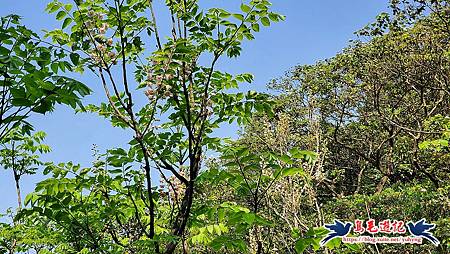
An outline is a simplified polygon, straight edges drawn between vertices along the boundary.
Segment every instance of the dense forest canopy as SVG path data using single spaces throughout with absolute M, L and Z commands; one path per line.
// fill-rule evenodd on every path
M 81 0 L 70 2 L 49 1 L 46 11 L 58 19 L 61 28 L 50 31 L 42 38 L 21 24 L 18 15 L 2 16 L 0 26 L 0 167 L 13 173 L 17 194 L 17 207 L 7 211 L 0 227 L 0 253 L 355 253 L 450 253 L 450 2 L 435 0 L 390 0 L 390 12 L 380 14 L 373 22 L 357 32 L 358 37 L 337 55 L 310 65 L 296 66 L 268 84 L 269 93 L 241 90 L 239 83 L 252 83 L 253 75 L 247 73 L 232 75 L 216 68 L 222 59 L 240 57 L 243 42 L 255 39 L 254 34 L 276 22 L 282 22 L 286 17 L 271 10 L 271 3 L 266 0 L 253 0 L 240 4 L 238 13 L 218 8 L 202 9 L 197 0 L 165 1 L 171 22 L 169 28 L 159 27 L 152 0 Z M 27 117 L 52 111 L 55 104 L 65 104 L 80 112 L 93 113 L 107 120 L 129 138 L 129 143 L 103 151 L 94 148 L 92 166 L 85 168 L 75 163 L 42 162 L 39 155 L 52 151 L 45 143 L 46 134 L 33 128 Z M 331 238 L 331 224 L 336 219 L 344 222 L 397 220 L 406 223 L 403 233 L 398 226 L 394 234 L 415 234 L 413 222 L 423 219 L 435 225 L 433 231 L 436 241 L 427 233 L 422 233 L 423 244 L 382 244 L 344 243 L 341 238 Z M 102 87 L 105 101 L 97 105 L 84 103 L 83 97 L 91 93 L 91 88 L 69 76 L 75 72 L 96 74 L 91 83 Z M 215 133 L 220 127 L 234 122 L 243 127 L 238 139 L 219 138 Z M 37 172 L 45 177 L 31 193 L 21 193 L 21 179 Z M 170 29 L 170 37 L 162 38 L 160 29 Z

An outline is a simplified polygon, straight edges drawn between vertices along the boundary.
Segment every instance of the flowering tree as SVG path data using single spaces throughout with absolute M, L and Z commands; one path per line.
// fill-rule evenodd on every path
M 166 1 L 170 19 L 170 37 L 162 39 L 151 0 L 109 1 L 89 1 L 74 1 L 73 5 L 55 1 L 49 4 L 47 10 L 62 21 L 62 28 L 48 32 L 54 43 L 70 52 L 70 57 L 77 70 L 82 71 L 87 68 L 97 75 L 108 101 L 99 105 L 89 105 L 85 109 L 105 117 L 115 126 L 131 130 L 133 134 L 127 149 L 120 148 L 110 150 L 101 163 L 89 170 L 84 170 L 72 165 L 50 166 L 46 172 L 53 172 L 53 177 L 38 185 L 37 192 L 30 195 L 27 200 L 32 203 L 37 211 L 60 224 L 70 217 L 72 221 L 71 237 L 86 236 L 84 245 L 76 248 L 99 251 L 112 250 L 105 242 L 109 239 L 115 243 L 114 249 L 120 252 L 124 249 L 131 252 L 142 251 L 143 244 L 156 253 L 173 253 L 179 242 L 184 242 L 187 226 L 191 215 L 196 183 L 207 150 L 216 150 L 223 142 L 211 133 L 223 123 L 236 121 L 240 123 L 247 121 L 254 110 L 270 110 L 270 103 L 265 95 L 250 91 L 246 93 L 229 93 L 228 89 L 237 88 L 240 82 L 251 82 L 253 78 L 250 74 L 233 75 L 216 70 L 216 64 L 222 56 L 236 57 L 240 54 L 242 41 L 254 39 L 253 33 L 259 31 L 261 25 L 266 26 L 285 18 L 280 15 L 269 11 L 270 3 L 265 0 L 254 0 L 240 6 L 241 13 L 231 13 L 218 7 L 202 11 L 196 0 Z M 162 181 L 162 186 L 154 186 L 154 176 L 159 174 Z M 208 59 L 209 65 L 200 64 L 199 58 Z M 69 172 L 77 176 L 70 180 L 64 177 Z M 101 216 L 87 224 L 88 216 Z

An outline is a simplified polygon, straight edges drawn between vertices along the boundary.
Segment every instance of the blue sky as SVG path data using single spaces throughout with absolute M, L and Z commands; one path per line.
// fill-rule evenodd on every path
M 354 32 L 373 20 L 380 12 L 385 11 L 388 1 L 369 0 L 273 0 L 273 10 L 286 16 L 286 21 L 275 24 L 257 34 L 255 40 L 245 43 L 242 54 L 238 59 L 226 60 L 219 63 L 218 69 L 232 73 L 241 73 L 248 72 L 255 75 L 255 80 L 250 89 L 264 91 L 266 83 L 274 78 L 280 77 L 286 71 L 297 64 L 311 64 L 319 60 L 331 57 L 347 45 L 349 40 L 355 37 Z M 54 150 L 41 158 L 46 161 L 63 162 L 72 161 L 87 167 L 92 160 L 91 149 L 93 144 L 97 144 L 99 148 L 103 150 L 117 146 L 125 147 L 131 135 L 123 130 L 111 127 L 109 122 L 92 114 L 74 114 L 72 110 L 66 107 L 57 107 L 56 111 L 45 116 L 35 116 L 30 119 L 37 130 L 44 130 L 48 135 L 46 142 Z M 35 31 L 57 28 L 61 25 L 50 15 L 43 12 L 48 1 L 42 0 L 1 0 L 0 16 L 15 13 L 23 16 L 23 23 Z M 15 190 L 13 182 L 12 173 L 0 169 L 0 192 L 2 196 L 0 203 L 0 213 L 8 207 L 15 207 L 16 203 Z M 85 102 L 92 103 L 104 100 L 104 96 L 99 87 L 98 80 L 88 75 L 79 79 L 93 88 L 94 94 L 87 98 Z M 218 6 L 228 9 L 234 10 L 239 8 L 241 0 L 200 0 L 202 6 Z M 22 193 L 28 193 L 34 189 L 34 184 L 43 177 L 38 175 L 35 176 L 24 176 L 22 183 Z M 160 18 L 159 25 L 163 26 L 169 22 L 165 15 L 159 14 L 166 11 L 161 4 L 164 0 L 153 0 L 156 4 L 156 11 Z M 219 131 L 221 136 L 237 137 L 238 128 L 235 126 L 221 128 Z

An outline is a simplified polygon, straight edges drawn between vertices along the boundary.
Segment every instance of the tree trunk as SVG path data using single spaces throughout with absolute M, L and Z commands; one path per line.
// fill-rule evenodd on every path
M 13 171 L 14 175 L 16 190 L 17 195 L 18 209 L 20 210 L 22 207 L 21 190 L 20 187 L 20 176 L 15 169 Z
M 182 203 L 180 209 L 180 210 L 175 220 L 174 225 L 172 230 L 172 234 L 177 237 L 181 237 L 185 230 L 189 216 L 192 205 L 193 199 L 194 183 L 195 182 L 191 180 L 186 188 Z M 175 242 L 171 242 L 167 244 L 164 254 L 173 254 L 178 243 L 178 241 Z

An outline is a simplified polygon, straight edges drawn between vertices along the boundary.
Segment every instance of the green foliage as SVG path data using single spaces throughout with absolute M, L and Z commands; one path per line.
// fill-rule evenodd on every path
M 67 53 L 63 49 L 47 44 L 40 39 L 38 35 L 20 24 L 20 18 L 16 15 L 1 17 L 0 26 L 0 78 L 1 93 L 0 110 L 0 141 L 15 127 L 22 126 L 26 132 L 32 129 L 31 125 L 25 121 L 31 112 L 43 114 L 53 110 L 56 103 L 69 105 L 74 108 L 81 105 L 81 97 L 90 94 L 90 89 L 78 81 L 71 78 L 59 75 L 63 72 L 72 70 L 73 65 L 66 61 Z
M 238 196 L 253 195 L 258 195 L 258 191 L 265 194 L 275 181 L 283 177 L 298 175 L 304 176 L 304 172 L 301 166 L 304 161 L 313 161 L 315 156 L 314 152 L 304 151 L 300 151 L 297 149 L 292 149 L 289 153 L 280 155 L 272 152 L 267 152 L 259 154 L 251 151 L 246 147 L 233 146 L 226 147 L 222 153 L 223 166 L 225 169 L 220 169 L 214 168 L 205 173 L 204 177 L 210 178 L 213 182 L 227 182 L 237 192 Z
M 44 174 L 52 174 L 49 178 L 37 184 L 35 192 L 28 194 L 24 202 L 32 207 L 22 210 L 16 219 L 26 218 L 31 214 L 39 217 L 45 218 L 55 224 L 54 230 L 60 233 L 67 243 L 78 243 L 70 248 L 78 252 L 84 249 L 99 252 L 108 250 L 109 253 L 122 253 L 124 249 L 135 250 L 144 250 L 148 247 L 142 246 L 141 240 L 147 238 L 143 231 L 148 223 L 149 217 L 144 215 L 147 205 L 140 197 L 144 193 L 140 185 L 145 180 L 139 172 L 128 166 L 108 166 L 98 157 L 92 168 L 82 168 L 71 163 L 55 165 L 49 163 L 44 170 Z M 116 242 L 112 246 L 111 242 Z
M 22 196 L 20 182 L 23 176 L 35 174 L 38 168 L 37 167 L 43 164 L 39 159 L 39 154 L 47 153 L 51 151 L 50 147 L 42 143 L 46 135 L 44 132 L 36 132 L 32 134 L 28 133 L 22 129 L 16 127 L 8 132 L 0 144 L 0 165 L 3 169 L 12 171 L 16 189 L 18 209 L 20 210 L 22 206 Z
M 39 160 L 39 155 L 36 153 L 47 153 L 51 151 L 50 147 L 41 143 L 47 135 L 43 132 L 36 132 L 31 135 L 23 134 L 20 129 L 17 128 L 10 131 L 8 134 L 3 140 L 0 151 L 0 165 L 5 169 L 10 169 L 16 171 L 19 177 L 25 174 L 36 174 L 36 166 L 43 164 Z
M 291 234 L 293 238 L 298 238 L 295 243 L 295 252 L 301 254 L 310 249 L 316 253 L 320 248 L 320 241 L 327 235 L 329 231 L 321 226 L 317 228 L 311 228 L 306 232 L 304 236 L 299 238 L 299 230 L 295 228 Z M 333 250 L 339 248 L 342 244 L 340 238 L 335 238 L 327 243 L 325 246 L 326 249 Z M 345 247 L 350 250 L 356 252 L 361 248 L 356 244 L 345 244 Z
M 260 30 L 259 25 L 268 26 L 273 22 L 282 21 L 284 17 L 269 10 L 271 4 L 265 0 L 254 0 L 241 4 L 239 12 L 233 13 L 217 8 L 201 10 L 196 0 L 180 1 L 165 1 L 171 20 L 171 37 L 161 38 L 152 1 L 142 0 L 118 1 L 82 1 L 69 4 L 55 0 L 49 3 L 46 10 L 54 15 L 61 23 L 61 28 L 46 32 L 46 37 L 51 38 L 53 46 L 63 52 L 61 57 L 70 59 L 71 71 L 83 72 L 87 68 L 97 75 L 108 100 L 98 105 L 89 105 L 84 110 L 96 113 L 110 120 L 113 126 L 127 129 L 133 133 L 127 149 L 117 148 L 109 150 L 103 164 L 97 168 L 83 169 L 71 164 L 49 165 L 45 172 L 52 172 L 51 176 L 37 185 L 36 190 L 26 198 L 32 207 L 21 214 L 35 213 L 58 224 L 60 230 L 77 251 L 140 252 L 151 249 L 155 252 L 173 253 L 186 233 L 192 231 L 191 243 L 208 243 L 208 235 L 224 233 L 226 224 L 210 224 L 186 229 L 192 217 L 190 212 L 196 188 L 196 184 L 206 150 L 219 150 L 223 145 L 222 140 L 213 134 L 220 124 L 236 122 L 240 124 L 247 123 L 255 111 L 271 111 L 272 102 L 267 95 L 252 91 L 231 93 L 230 89 L 237 89 L 239 83 L 251 83 L 254 77 L 250 74 L 233 75 L 216 70 L 216 64 L 222 56 L 235 57 L 240 55 L 243 41 L 255 39 L 253 33 Z M 250 223 L 265 221 L 251 213 L 242 215 Z M 152 178 L 158 173 L 162 179 L 159 188 L 153 186 Z M 199 63 L 198 58 L 208 58 L 210 63 L 203 65 Z M 156 49 L 151 48 L 150 40 L 156 45 Z M 144 93 L 149 101 L 143 103 Z M 284 174 L 295 174 L 292 170 Z M 235 248 L 242 248 L 242 243 Z
M 283 244 L 286 238 L 297 244 L 297 251 L 326 253 L 324 248 L 314 250 L 314 240 L 306 236 L 308 231 L 336 218 L 350 221 L 359 218 L 418 220 L 422 218 L 428 218 L 442 227 L 448 215 L 443 209 L 450 203 L 441 191 L 448 187 L 449 172 L 448 127 L 449 106 L 447 81 L 449 68 L 448 45 L 444 42 L 448 36 L 446 21 L 449 12 L 447 2 L 435 2 L 430 6 L 428 1 L 392 1 L 394 10 L 392 14 L 381 14 L 375 23 L 366 28 L 361 34 L 368 37 L 368 41 L 355 41 L 335 57 L 310 65 L 296 67 L 284 77 L 273 81 L 269 86 L 276 91 L 274 115 L 268 116 L 257 114 L 246 128 L 240 142 L 255 151 L 281 151 L 285 153 L 294 147 L 317 151 L 317 162 L 310 166 L 304 166 L 304 179 L 280 182 L 278 192 L 272 193 L 272 203 L 262 214 L 279 219 L 271 237 L 276 239 L 276 247 L 286 253 L 293 253 L 293 245 Z M 331 246 L 334 253 L 368 253 L 377 251 L 374 246 L 360 245 L 358 250 L 352 245 Z M 377 246 L 379 253 L 412 252 L 413 246 Z M 448 247 L 444 243 L 441 247 L 423 246 L 421 250 L 429 249 L 438 253 L 446 253 Z M 295 237 L 286 233 L 286 228 L 294 228 L 297 232 Z M 439 239 L 447 243 L 448 235 L 442 234 Z M 271 248 L 271 241 L 266 239 L 267 249 Z
M 426 218 L 436 224 L 436 229 L 433 230 L 434 235 L 443 243 L 437 248 L 425 241 L 423 248 L 435 249 L 439 253 L 444 253 L 448 251 L 448 243 L 450 239 L 448 233 L 448 206 L 450 205 L 449 194 L 449 186 L 446 185 L 442 188 L 436 189 L 429 183 L 416 183 L 405 185 L 398 184 L 391 187 L 378 194 L 372 195 L 354 195 L 332 201 L 327 203 L 324 208 L 327 218 L 331 220 L 336 217 L 351 221 L 355 219 L 368 219 L 367 211 L 370 211 L 370 217 L 378 221 L 388 218 L 409 221 L 416 221 L 422 218 Z M 396 253 L 400 247 L 393 245 L 387 245 L 383 247 L 385 253 Z
M 432 117 L 424 123 L 427 130 L 432 131 L 440 131 L 443 133 L 439 139 L 431 140 L 426 140 L 419 144 L 419 148 L 422 150 L 428 150 L 444 154 L 449 152 L 450 128 L 450 121 L 449 116 L 445 117 L 439 114 Z
M 306 180 L 307 177 L 302 167 L 314 162 L 316 157 L 315 153 L 293 148 L 286 155 L 273 152 L 254 152 L 244 146 L 240 146 L 236 143 L 232 143 L 222 149 L 220 160 L 212 162 L 208 170 L 199 175 L 200 195 L 199 199 L 206 200 L 206 204 L 194 207 L 194 214 L 200 214 L 201 220 L 199 225 L 207 225 L 212 222 L 217 221 L 227 226 L 228 235 L 214 237 L 210 235 L 206 237 L 201 234 L 203 241 L 197 242 L 216 251 L 221 250 L 236 251 L 236 253 L 251 253 L 255 250 L 253 244 L 262 244 L 261 238 L 266 237 L 265 233 L 275 227 L 277 222 L 267 217 L 265 210 L 268 205 L 267 199 L 271 196 L 277 184 L 285 178 L 299 177 Z M 198 227 L 196 221 L 194 228 Z M 220 192 L 227 189 L 226 193 Z M 241 242 L 241 238 L 247 241 Z M 223 244 L 227 241 L 231 244 Z M 254 236 L 249 238 L 248 234 Z
M 0 223 L 0 253 L 17 253 L 29 251 L 31 248 L 41 253 L 66 253 L 67 245 L 61 236 L 59 231 L 55 230 L 52 223 L 44 218 L 35 216 L 34 215 L 25 218 L 19 223 L 9 224 L 11 223 Z M 12 217 L 13 213 L 9 213 L 8 216 Z M 1 219 L 10 219 L 5 217 L 4 217 Z
M 448 75 L 450 68 L 448 19 L 449 7 L 446 1 L 391 1 L 392 13 L 382 13 L 358 34 L 369 38 L 367 42 L 356 41 L 333 58 L 310 65 L 296 67 L 285 77 L 271 82 L 270 87 L 277 95 L 239 91 L 240 84 L 253 82 L 253 76 L 247 73 L 235 75 L 217 70 L 217 64 L 222 57 L 234 58 L 241 54 L 243 41 L 255 39 L 255 33 L 276 22 L 284 20 L 284 16 L 270 11 L 271 4 L 265 0 L 243 1 L 235 13 L 218 8 L 202 9 L 197 0 L 164 1 L 171 24 L 166 28 L 158 27 L 152 0 L 107 1 L 87 0 L 70 3 L 54 0 L 46 8 L 60 23 L 60 28 L 46 33 L 47 42 L 19 24 L 19 17 L 12 15 L 1 19 L 0 66 L 3 84 L 0 120 L 0 162 L 4 168 L 13 170 L 18 192 L 18 203 L 21 208 L 19 181 L 21 175 L 34 173 L 43 165 L 45 178 L 25 199 L 25 207 L 10 216 L 14 221 L 0 224 L 0 253 L 28 252 L 47 253 L 243 253 L 416 253 L 416 246 L 343 244 L 340 239 L 334 239 L 321 248 L 320 241 L 328 232 L 322 225 L 334 219 L 349 221 L 371 218 L 376 220 L 395 219 L 407 221 L 424 218 L 438 225 L 434 232 L 442 243 L 437 247 L 427 244 L 419 247 L 438 253 L 449 253 L 449 140 L 450 136 Z M 131 137 L 127 145 L 109 149 L 104 155 L 95 150 L 92 167 L 84 168 L 74 163 L 40 163 L 38 154 L 51 150 L 41 142 L 45 136 L 41 131 L 31 135 L 31 125 L 24 121 L 30 112 L 44 113 L 51 111 L 57 102 L 100 115 Z M 93 71 L 108 99 L 98 105 L 81 106 L 81 98 L 91 92 L 82 84 L 59 73 Z M 218 128 L 234 121 L 245 128 L 239 139 L 233 142 L 217 137 Z M 163 38 L 161 31 L 170 31 L 170 36 Z M 160 185 L 154 185 L 159 175 Z

